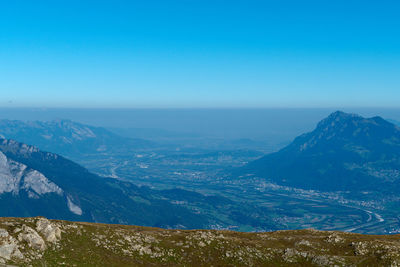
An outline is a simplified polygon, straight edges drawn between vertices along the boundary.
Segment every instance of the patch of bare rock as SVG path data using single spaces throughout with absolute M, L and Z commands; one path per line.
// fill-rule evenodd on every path
M 31 218 L 22 220 L 14 219 L 10 219 L 10 221 L 0 223 L 0 264 L 5 264 L 10 262 L 21 263 L 26 263 L 42 257 L 44 252 L 49 246 L 54 245 L 61 239 L 61 233 L 60 229 L 55 223 L 43 218 Z

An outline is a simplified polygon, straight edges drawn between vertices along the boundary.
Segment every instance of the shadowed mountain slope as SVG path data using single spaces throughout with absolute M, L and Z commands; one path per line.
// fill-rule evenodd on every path
M 349 114 L 338 111 L 332 114 L 318 124 L 315 130 L 297 137 L 291 144 L 279 151 L 265 156 L 248 164 L 235 174 L 264 177 L 280 184 L 309 189 L 314 189 L 327 191 L 342 190 L 360 191 L 365 190 L 388 192 L 400 192 L 400 128 L 380 117 L 366 118 L 353 114 Z
M 103 178 L 91 173 L 79 165 L 56 154 L 41 151 L 36 148 L 11 140 L 1 139 L 0 144 L 0 216 L 47 216 L 51 218 L 60 218 L 73 220 L 146 225 L 150 226 L 171 227 L 181 226 L 191 228 L 204 227 L 209 223 L 205 217 L 194 213 L 185 208 L 172 204 L 168 201 L 155 196 L 156 192 L 145 188 L 134 186 L 133 184 L 112 179 Z
M 147 187 L 138 187 L 131 183 L 116 179 L 99 177 L 81 166 L 57 154 L 42 151 L 35 147 L 7 139 L 0 139 L 0 216 L 24 217 L 29 216 L 44 216 L 49 218 L 82 221 L 110 223 L 129 224 L 158 227 L 191 229 L 196 228 L 228 228 L 232 226 L 242 229 L 276 229 L 277 225 L 269 218 L 269 209 L 257 209 L 249 204 L 234 201 L 218 196 L 206 196 L 201 194 L 180 189 L 164 190 L 153 190 Z M 244 222 L 242 218 L 238 218 L 237 213 L 245 210 L 249 213 L 246 217 L 261 218 L 256 221 L 252 220 Z

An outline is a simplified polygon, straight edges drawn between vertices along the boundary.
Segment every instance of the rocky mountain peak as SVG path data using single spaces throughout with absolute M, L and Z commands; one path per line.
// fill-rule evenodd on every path
M 317 129 L 321 130 L 336 129 L 342 127 L 347 123 L 356 122 L 363 120 L 364 119 L 360 116 L 356 114 L 347 113 L 340 111 L 336 111 L 331 114 L 326 118 L 319 122 L 317 126 Z
M 334 143 L 343 145 L 355 143 L 362 145 L 368 146 L 384 142 L 393 142 L 400 139 L 400 128 L 378 116 L 370 118 L 365 118 L 356 114 L 352 114 L 336 111 L 320 122 L 318 124 L 315 130 L 309 133 L 307 133 L 297 138 L 293 145 L 300 146 L 300 152 L 320 144 Z

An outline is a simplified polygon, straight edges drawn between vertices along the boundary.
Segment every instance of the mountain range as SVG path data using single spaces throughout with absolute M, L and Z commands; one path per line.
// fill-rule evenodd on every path
M 275 229 L 275 224 L 271 222 L 266 209 L 258 209 L 246 203 L 235 202 L 226 198 L 214 195 L 207 196 L 202 194 L 181 189 L 153 190 L 147 187 L 136 186 L 130 182 L 125 182 L 117 179 L 100 177 L 90 172 L 83 167 L 55 153 L 45 152 L 33 146 L 6 139 L 0 139 L 0 216 L 14 217 L 43 216 L 50 218 L 80 221 L 141 225 L 154 227 L 191 229 L 196 228 L 228 228 L 232 226 L 245 229 Z
M 313 131 L 299 136 L 290 144 L 276 153 L 269 154 L 255 161 L 248 164 L 239 170 L 235 175 L 261 177 L 283 185 L 307 189 L 313 189 L 325 191 L 378 191 L 384 193 L 395 193 L 400 192 L 400 128 L 380 117 L 364 118 L 358 115 L 338 111 L 333 113 L 319 123 Z
M 134 146 L 123 146 L 124 138 L 100 128 L 83 125 L 68 121 L 41 123 L 34 123 L 10 121 L 9 128 L 3 120 L 3 135 L 20 137 L 18 141 L 10 139 L 0 139 L 0 216 L 44 216 L 52 219 L 125 224 L 131 224 L 169 228 L 180 228 L 191 229 L 195 228 L 232 229 L 247 231 L 274 230 L 289 227 L 285 220 L 278 220 L 283 211 L 277 205 L 263 205 L 265 197 L 250 200 L 240 195 L 241 190 L 232 195 L 232 188 L 226 187 L 224 179 L 214 179 L 210 176 L 207 181 L 201 184 L 208 194 L 193 192 L 198 184 L 194 183 L 186 190 L 178 188 L 165 190 L 156 190 L 136 185 L 120 179 L 101 177 L 65 157 L 19 141 L 25 138 L 31 142 L 38 142 L 41 146 L 60 151 L 66 146 L 69 152 L 80 153 L 83 159 L 87 153 L 104 153 L 97 150 L 103 143 L 111 152 L 113 139 L 129 156 Z M 291 144 L 277 152 L 266 155 L 239 168 L 231 173 L 230 179 L 246 179 L 254 177 L 286 186 L 313 190 L 357 192 L 373 191 L 395 196 L 399 192 L 400 164 L 400 128 L 380 117 L 366 118 L 353 114 L 335 112 L 318 124 L 315 130 L 297 137 Z M 290 221 L 295 220 L 295 215 L 288 215 Z M 223 196 L 215 195 L 218 188 Z M 241 184 L 230 183 L 234 188 Z
M 0 216 L 25 216 L 40 215 L 52 218 L 62 218 L 70 220 L 102 222 L 160 226 L 169 228 L 179 224 L 185 227 L 204 227 L 207 221 L 203 216 L 197 215 L 185 208 L 172 204 L 165 200 L 154 198 L 150 189 L 137 187 L 130 183 L 125 183 L 117 180 L 98 177 L 79 165 L 59 155 L 47 152 L 43 152 L 37 148 L 11 140 L 1 139 L 0 144 Z
M 88 154 L 112 153 L 131 152 L 137 149 L 150 148 L 154 146 L 154 142 L 138 138 L 131 138 L 123 137 L 104 128 L 100 127 L 96 127 L 68 120 L 38 121 L 2 120 L 0 120 L 0 137 L 7 139 L 12 139 L 26 144 L 33 145 L 44 151 L 50 151 L 74 159 L 84 157 Z

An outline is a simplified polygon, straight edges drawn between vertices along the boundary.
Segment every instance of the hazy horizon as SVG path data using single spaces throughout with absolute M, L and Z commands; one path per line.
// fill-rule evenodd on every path
M 172 134 L 185 134 L 196 135 L 200 137 L 215 138 L 237 139 L 246 138 L 277 143 L 290 141 L 295 137 L 314 128 L 318 122 L 336 110 L 352 113 L 356 113 L 366 117 L 380 116 L 386 119 L 400 121 L 400 109 L 379 108 L 289 108 L 247 109 L 243 108 L 231 109 L 194 109 L 171 109 L 104 109 L 50 108 L 0 108 L 0 119 L 21 120 L 44 120 L 67 119 L 95 126 L 110 128 L 137 129 L 150 129 L 164 131 L 168 131 Z

